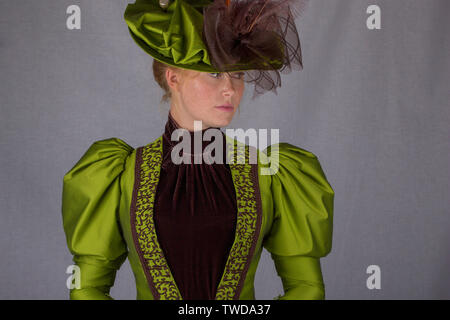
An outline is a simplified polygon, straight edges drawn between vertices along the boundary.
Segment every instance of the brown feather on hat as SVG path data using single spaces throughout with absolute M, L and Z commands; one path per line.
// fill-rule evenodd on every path
M 299 70 L 303 68 L 301 47 L 297 29 L 294 20 L 304 12 L 308 0 L 216 0 L 203 9 L 203 38 L 211 58 L 211 62 L 214 67 L 223 72 L 227 72 L 245 69 L 246 76 L 244 80 L 255 84 L 254 96 L 261 94 L 268 90 L 276 92 L 276 88 L 281 86 L 281 80 L 280 73 L 290 73 L 292 69 Z

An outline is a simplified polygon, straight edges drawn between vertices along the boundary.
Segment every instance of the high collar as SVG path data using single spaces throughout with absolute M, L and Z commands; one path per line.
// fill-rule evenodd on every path
M 178 122 L 174 118 L 169 111 L 167 122 L 165 126 L 165 130 L 162 137 L 163 141 L 163 145 L 164 155 L 163 166 L 166 168 L 169 162 L 173 164 L 171 160 L 171 152 L 174 146 L 183 141 L 185 133 L 189 133 L 191 143 L 190 144 L 190 151 L 184 149 L 184 151 L 191 156 L 192 164 L 194 164 L 194 158 L 197 154 L 197 156 L 201 156 L 206 147 L 210 144 L 213 143 L 215 138 L 211 138 L 212 141 L 204 140 L 204 135 L 209 129 L 219 130 L 221 134 L 223 143 L 223 150 L 225 150 L 225 142 L 226 144 L 225 136 L 222 131 L 219 127 L 212 127 L 197 131 L 190 131 L 180 126 Z M 185 131 L 178 141 L 176 140 L 172 141 L 171 139 L 173 132 L 177 129 L 184 129 Z M 201 152 L 195 152 L 194 148 L 196 139 L 201 140 Z

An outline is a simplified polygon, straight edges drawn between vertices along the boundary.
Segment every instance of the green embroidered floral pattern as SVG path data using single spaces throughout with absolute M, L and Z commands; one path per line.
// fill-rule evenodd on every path
M 135 222 L 136 233 L 140 248 L 151 278 L 147 280 L 152 283 L 155 299 L 168 300 L 182 299 L 180 294 L 157 239 L 153 217 L 153 210 L 156 190 L 159 179 L 160 170 L 162 159 L 162 154 L 161 149 L 162 139 L 160 138 L 142 148 L 142 160 L 140 168 L 140 181 L 137 192 Z
M 260 230 L 261 220 L 261 214 L 257 196 L 259 189 L 257 185 L 257 164 L 253 165 L 249 164 L 249 147 L 239 143 L 234 145 L 236 150 L 233 157 L 235 163 L 229 163 L 235 187 L 238 211 L 238 216 L 236 230 L 236 236 L 228 258 L 222 278 L 216 293 L 216 300 L 223 300 L 238 299 L 253 253 Z M 228 145 L 228 156 L 232 155 L 232 145 Z

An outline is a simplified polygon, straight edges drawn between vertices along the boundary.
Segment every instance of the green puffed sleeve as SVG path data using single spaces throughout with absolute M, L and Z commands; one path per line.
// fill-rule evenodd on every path
M 271 189 L 273 198 L 274 214 L 274 220 L 269 234 L 265 237 L 263 245 L 270 252 L 278 274 L 282 281 L 285 295 L 276 297 L 281 300 L 312 300 L 325 299 L 325 292 L 320 263 L 320 258 L 325 256 L 331 251 L 332 245 L 333 215 L 334 192 L 328 181 L 316 156 L 307 150 L 285 143 L 280 143 L 268 147 L 264 152 L 273 160 L 278 158 L 278 171 L 271 176 Z
M 109 294 L 110 288 L 114 284 L 116 273 L 127 257 L 127 249 L 125 241 L 122 236 L 119 221 L 120 184 L 119 180 L 127 157 L 134 149 L 118 138 L 111 138 L 94 142 L 72 169 L 65 174 L 63 180 L 62 205 L 62 217 L 68 248 L 73 256 L 73 260 L 80 269 L 80 278 L 81 288 L 70 290 L 70 300 L 86 299 L 93 300 L 109 300 L 113 299 Z

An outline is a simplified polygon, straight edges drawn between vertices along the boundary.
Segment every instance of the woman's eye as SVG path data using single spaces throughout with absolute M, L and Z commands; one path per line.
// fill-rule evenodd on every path
M 227 74 L 232 78 L 237 79 L 243 79 L 245 74 L 244 72 L 232 72 Z M 217 73 L 209 73 L 209 75 L 213 77 L 218 79 L 218 78 L 222 77 L 223 74 L 219 72 Z

